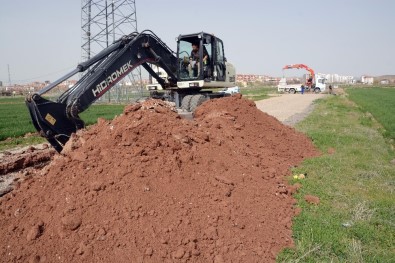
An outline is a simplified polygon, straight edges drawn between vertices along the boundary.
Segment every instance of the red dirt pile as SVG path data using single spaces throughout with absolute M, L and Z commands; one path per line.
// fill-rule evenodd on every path
M 62 155 L 57 155 L 54 161 L 38 174 L 27 179 L 14 191 L 0 199 L 0 261 L 5 262 L 217 262 L 273 262 L 277 253 L 282 249 L 293 245 L 291 234 L 291 220 L 295 211 L 291 188 L 284 184 L 283 177 L 290 174 L 289 168 L 299 164 L 304 158 L 318 155 L 309 139 L 292 128 L 283 125 L 274 118 L 258 110 L 253 102 L 235 96 L 208 101 L 197 109 L 194 120 L 182 119 L 162 102 L 153 100 L 145 103 L 126 107 L 123 115 L 110 122 L 100 120 L 98 124 L 80 132 L 70 140 Z

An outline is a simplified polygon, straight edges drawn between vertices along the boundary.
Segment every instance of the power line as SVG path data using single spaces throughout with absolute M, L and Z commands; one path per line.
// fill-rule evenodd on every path
M 23 79 L 18 79 L 13 81 L 18 82 L 22 82 L 34 80 L 38 79 L 42 79 L 42 78 L 50 76 L 56 74 L 64 72 L 67 70 L 68 71 L 69 71 L 74 67 L 69 67 L 61 69 L 60 70 L 49 73 L 42 75 L 31 77 Z M 9 82 L 11 82 L 10 80 L 9 78 Z

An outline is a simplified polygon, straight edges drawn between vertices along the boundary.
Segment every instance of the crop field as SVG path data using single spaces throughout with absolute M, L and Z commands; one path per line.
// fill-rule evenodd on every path
M 0 99 L 0 150 L 6 148 L 9 143 L 10 146 L 23 145 L 40 142 L 44 141 L 39 136 L 30 136 L 26 138 L 22 137 L 28 133 L 35 133 L 36 131 L 33 125 L 27 108 L 24 102 L 24 97 L 5 97 Z M 122 112 L 124 105 L 117 104 L 111 105 L 106 104 L 104 105 L 93 105 L 87 110 L 81 114 L 81 118 L 89 125 L 95 123 L 98 117 L 107 119 L 111 119 Z
M 353 101 L 358 104 L 358 105 L 362 111 L 370 113 L 383 127 L 383 134 L 388 138 L 395 140 L 395 118 L 394 120 L 395 113 L 395 88 L 368 88 L 348 89 L 349 98 Z
M 258 87 L 248 87 L 242 88 L 240 89 L 242 94 L 244 97 L 255 101 L 265 99 L 269 97 L 269 94 L 272 94 L 277 93 L 277 88 L 266 86 L 262 86 Z
M 34 132 L 34 128 L 31 121 L 27 108 L 24 103 L 24 98 L 21 97 L 17 98 L 0 98 L 0 140 L 4 140 L 9 137 L 15 137 L 22 136 L 27 133 Z

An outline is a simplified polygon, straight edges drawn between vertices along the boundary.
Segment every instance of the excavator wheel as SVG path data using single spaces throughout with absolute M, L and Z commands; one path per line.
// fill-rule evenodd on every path
M 191 100 L 193 96 L 194 95 L 186 95 L 182 100 L 181 105 L 181 109 L 185 110 L 186 111 L 190 111 Z
M 202 95 L 194 95 L 191 100 L 190 105 L 190 111 L 193 112 L 194 112 L 197 107 L 205 101 L 206 101 L 206 97 Z

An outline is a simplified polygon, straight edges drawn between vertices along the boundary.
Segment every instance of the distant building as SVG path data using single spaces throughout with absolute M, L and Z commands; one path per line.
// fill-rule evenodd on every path
M 0 87 L 4 86 L 3 85 L 3 82 L 1 80 L 0 82 Z
M 236 77 L 236 82 L 273 82 L 277 81 L 277 79 L 266 75 L 245 74 L 237 74 Z
M 374 77 L 370 76 L 364 76 L 366 75 L 362 76 L 361 77 L 361 82 L 364 84 L 369 84 L 369 85 L 373 84 L 374 80 Z
M 327 83 L 331 83 L 348 84 L 352 84 L 356 83 L 354 76 L 345 76 L 337 74 L 320 74 L 324 77 L 325 77 Z
M 385 85 L 387 85 L 391 82 L 387 79 L 384 79 L 380 81 L 380 84 Z

